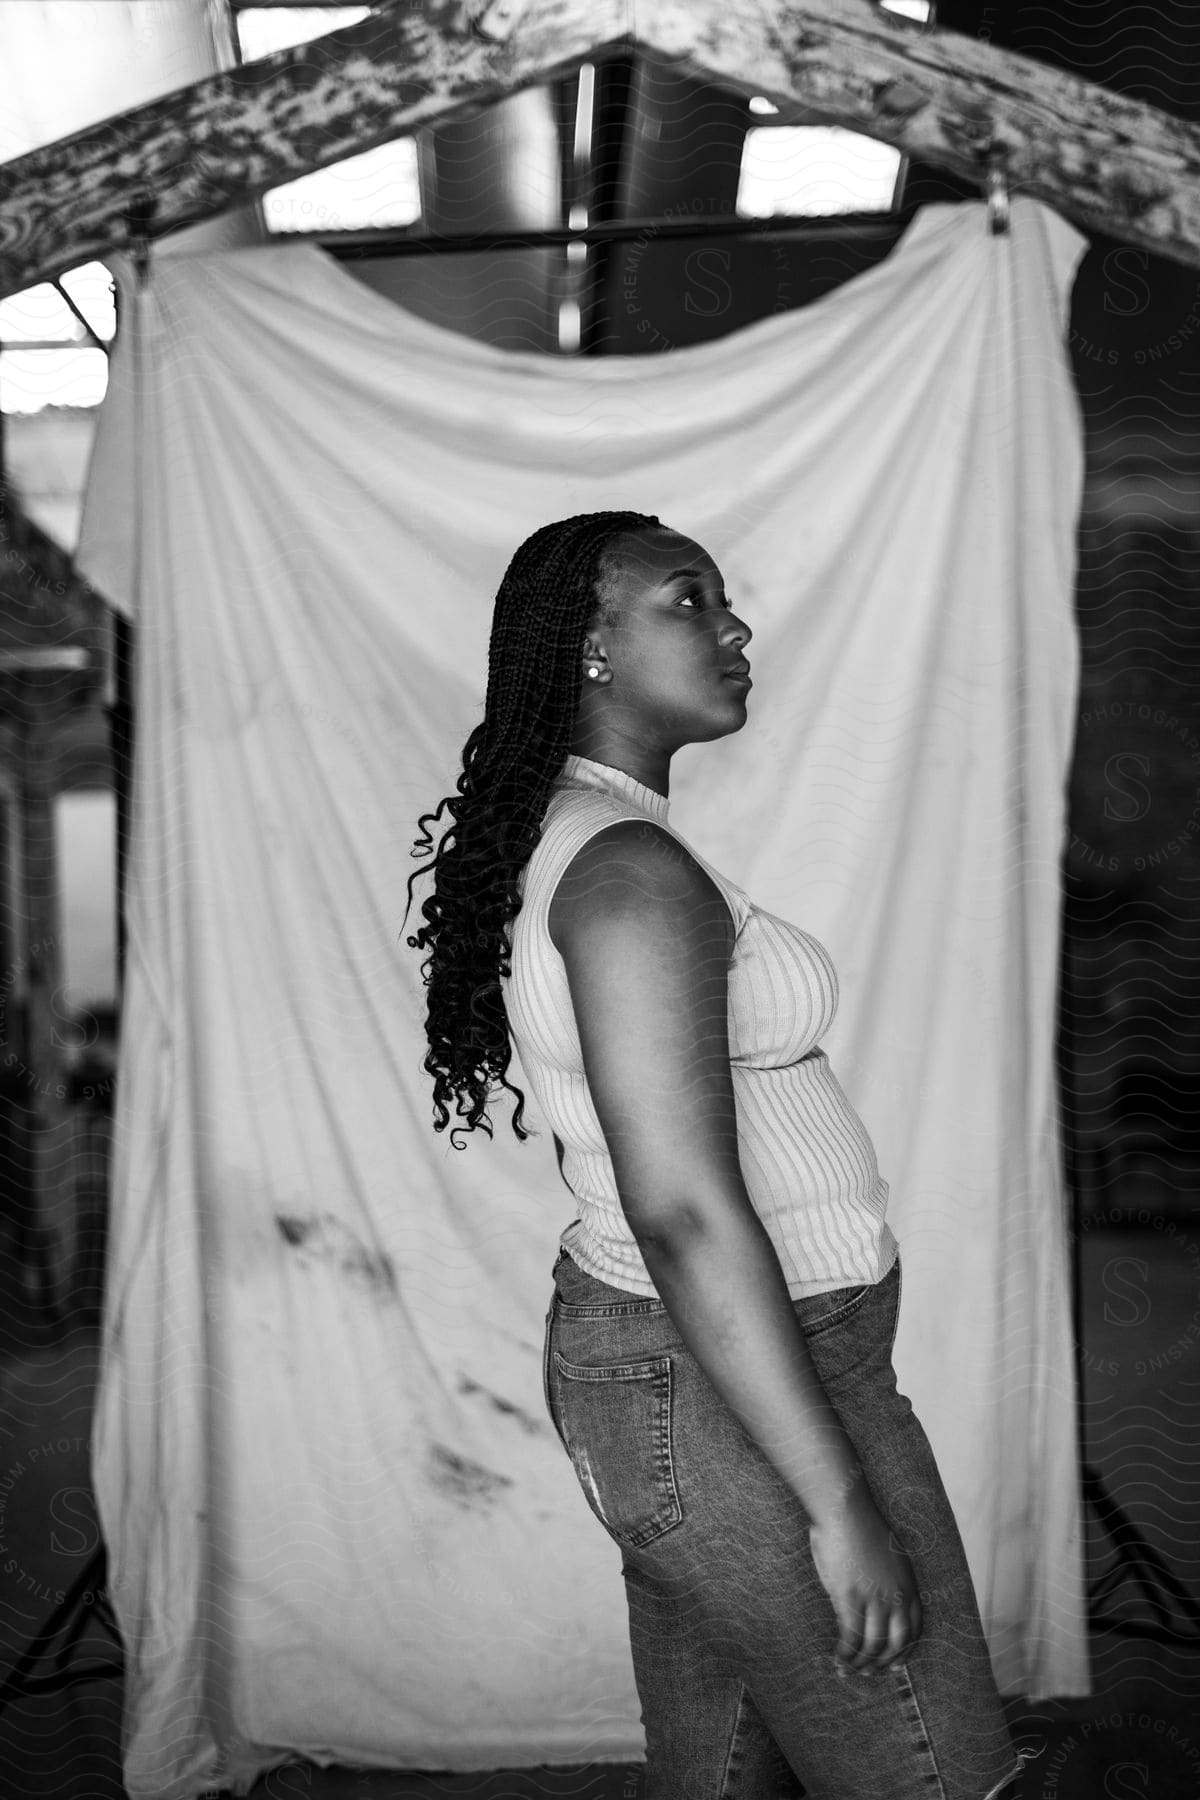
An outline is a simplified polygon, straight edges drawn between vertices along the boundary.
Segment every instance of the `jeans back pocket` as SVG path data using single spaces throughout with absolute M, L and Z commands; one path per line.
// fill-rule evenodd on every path
M 589 1506 L 609 1534 L 622 1548 L 642 1548 L 681 1522 L 683 1516 L 675 1481 L 672 1439 L 672 1364 L 667 1355 L 627 1363 L 597 1366 L 572 1364 L 554 1349 L 552 1363 L 558 1427 Z
M 794 1307 L 806 1337 L 816 1336 L 849 1320 L 855 1315 L 874 1291 L 873 1285 L 868 1284 L 829 1291 L 794 1303 Z

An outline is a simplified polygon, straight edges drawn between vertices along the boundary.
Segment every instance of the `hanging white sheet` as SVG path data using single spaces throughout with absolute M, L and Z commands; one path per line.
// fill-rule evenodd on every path
M 133 1799 L 174 1800 L 223 1781 L 239 1792 L 286 1754 L 380 1766 L 459 1769 L 636 1758 L 642 1747 L 616 1548 L 598 1531 L 542 1410 L 539 1349 L 557 1234 L 573 1215 L 548 1132 L 520 1146 L 501 1107 L 495 1136 L 457 1152 L 433 1132 L 417 960 L 400 935 L 415 820 L 455 784 L 463 741 L 481 715 L 491 603 L 511 551 L 536 526 L 572 512 L 625 506 L 656 513 L 711 549 L 754 632 L 755 689 L 745 730 L 677 757 L 671 823 L 766 906 L 817 933 L 841 974 L 842 1008 L 825 1048 L 875 1139 L 905 1264 L 897 1369 L 933 1440 L 961 1521 L 1002 1688 L 1037 1698 L 1088 1692 L 1067 1251 L 1052 1075 L 1061 846 L 1078 676 L 1072 597 L 1083 434 L 1062 340 L 1082 236 L 1038 202 L 1017 198 L 1009 236 L 989 236 L 982 205 L 927 207 L 886 260 L 809 307 L 664 357 L 562 360 L 502 352 L 419 321 L 306 244 L 162 261 L 142 296 L 119 264 L 124 319 L 91 472 L 79 562 L 94 585 L 137 618 L 137 739 L 110 1276 L 93 1474 L 128 1655 L 126 1780 Z

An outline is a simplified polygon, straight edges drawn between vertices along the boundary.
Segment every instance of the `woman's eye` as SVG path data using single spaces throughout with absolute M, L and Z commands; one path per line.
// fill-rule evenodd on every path
M 679 605 L 685 600 L 697 601 L 702 603 L 705 597 L 704 590 L 689 590 L 680 596 Z M 729 596 L 721 595 L 720 603 L 726 610 L 732 610 L 733 604 Z

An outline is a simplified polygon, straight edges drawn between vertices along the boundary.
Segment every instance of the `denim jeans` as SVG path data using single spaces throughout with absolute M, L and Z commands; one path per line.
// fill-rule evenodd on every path
M 835 1658 L 838 1621 L 811 1559 L 806 1511 L 712 1387 L 659 1300 L 640 1297 L 590 1277 L 560 1249 L 543 1349 L 546 1407 L 594 1515 L 621 1550 L 635 1676 L 648 1748 L 643 1800 L 776 1800 L 802 1793 L 816 1800 L 1006 1800 L 1022 1767 L 1000 1704 L 961 1539 L 924 1430 L 897 1385 L 891 1360 L 902 1282 L 898 1262 L 878 1284 L 833 1291 L 792 1303 L 823 1384 L 859 1456 L 877 1504 L 912 1560 L 924 1609 L 920 1640 L 894 1664 L 868 1674 L 843 1671 Z

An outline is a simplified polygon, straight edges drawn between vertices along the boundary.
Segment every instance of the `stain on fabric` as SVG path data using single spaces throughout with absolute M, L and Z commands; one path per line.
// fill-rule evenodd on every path
M 536 1435 L 542 1435 L 542 1426 L 536 1418 L 523 1408 L 488 1389 L 480 1383 L 465 1375 L 460 1375 L 457 1386 L 460 1393 L 467 1395 L 479 1394 L 497 1411 L 516 1420 L 526 1432 Z
M 275 1214 L 275 1223 L 287 1243 L 324 1260 L 374 1291 L 396 1293 L 395 1268 L 386 1253 L 372 1250 L 341 1220 L 329 1212 L 308 1216 Z
M 430 1446 L 431 1476 L 434 1484 L 443 1494 L 468 1510 L 491 1501 L 501 1488 L 514 1486 L 512 1478 L 498 1473 L 435 1442 Z

